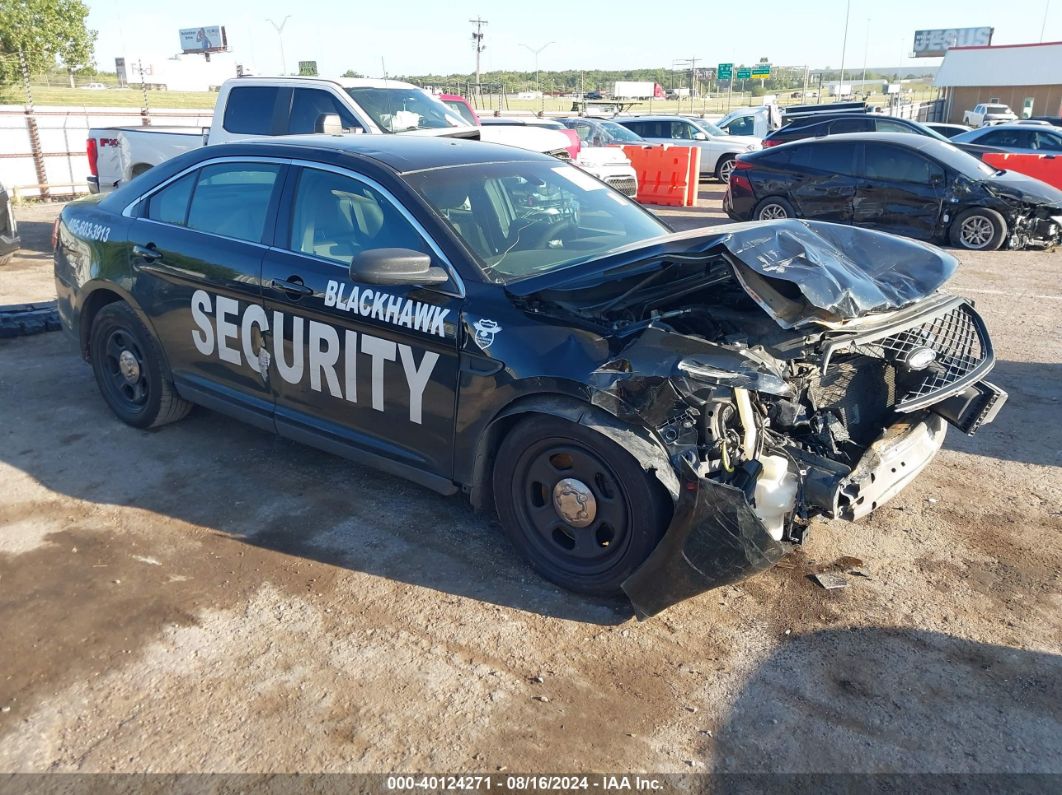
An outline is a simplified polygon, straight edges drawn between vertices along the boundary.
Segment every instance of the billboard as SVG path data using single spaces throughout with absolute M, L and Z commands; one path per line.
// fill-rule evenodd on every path
M 205 53 L 226 51 L 228 47 L 225 26 L 207 26 L 196 28 L 180 29 L 179 33 L 182 53 Z
M 913 52 L 913 57 L 942 57 L 949 47 L 990 46 L 994 28 L 990 27 L 978 27 L 976 28 L 919 30 L 915 32 Z

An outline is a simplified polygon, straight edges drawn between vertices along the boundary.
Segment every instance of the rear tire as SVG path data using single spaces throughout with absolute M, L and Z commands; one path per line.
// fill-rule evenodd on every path
M 783 219 L 796 217 L 796 212 L 792 205 L 786 199 L 775 196 L 762 199 L 756 206 L 753 212 L 753 218 L 758 221 Z
M 730 154 L 722 157 L 717 164 L 716 171 L 716 178 L 724 184 L 729 184 L 729 178 L 735 166 L 735 155 Z
M 1007 231 L 1006 221 L 1000 213 L 987 208 L 972 208 L 961 213 L 955 220 L 950 229 L 951 242 L 957 247 L 969 250 L 990 251 L 999 249 L 1005 239 Z
M 98 387 L 104 399 L 117 417 L 127 424 L 141 429 L 156 427 L 182 419 L 190 411 L 192 404 L 179 397 L 164 369 L 163 353 L 158 342 L 130 306 L 120 301 L 103 306 L 93 319 L 89 343 L 91 362 Z
M 586 427 L 557 417 L 533 414 L 520 421 L 503 440 L 498 451 L 493 476 L 494 497 L 500 521 L 511 541 L 541 576 L 568 590 L 591 595 L 619 595 L 621 585 L 646 559 L 662 538 L 670 517 L 670 501 L 661 486 L 617 443 Z

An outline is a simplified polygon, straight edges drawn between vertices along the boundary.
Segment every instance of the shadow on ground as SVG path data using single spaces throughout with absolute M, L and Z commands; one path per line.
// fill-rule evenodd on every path
M 1056 363 L 1003 361 L 997 362 L 987 379 L 1009 393 L 1008 400 L 992 423 L 983 427 L 971 438 L 950 427 L 944 448 L 987 457 L 1048 466 L 1062 466 L 1062 425 L 1057 421 L 1062 409 L 1062 365 Z
M 139 431 L 123 425 L 110 413 L 98 393 L 90 368 L 80 360 L 64 335 L 55 333 L 0 343 L 0 459 L 62 495 L 97 504 L 132 506 L 268 549 L 440 591 L 536 613 L 597 624 L 616 624 L 630 619 L 631 611 L 626 601 L 577 599 L 535 576 L 517 555 L 492 518 L 473 513 L 464 497 L 445 498 L 406 481 L 246 426 L 200 408 L 182 422 L 153 431 Z M 28 505 L 25 517 L 0 515 L 0 525 L 47 516 L 37 506 Z
M 823 631 L 792 637 L 751 673 L 734 702 L 727 719 L 702 745 L 707 769 L 722 773 L 1062 773 L 1062 656 L 983 643 L 932 632 L 867 628 Z M 897 791 L 911 791 L 913 782 Z

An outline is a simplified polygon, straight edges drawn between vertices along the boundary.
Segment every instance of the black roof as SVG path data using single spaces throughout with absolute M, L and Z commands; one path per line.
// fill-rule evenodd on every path
M 890 116 L 881 113 L 845 112 L 836 112 L 812 113 L 806 115 L 802 114 L 789 119 L 785 126 L 794 128 L 811 125 L 821 122 L 834 121 L 839 119 L 886 118 L 890 120 L 917 126 L 918 123 L 913 120 Z
M 317 135 L 286 136 L 274 139 L 257 139 L 214 147 L 215 156 L 224 156 L 223 148 L 251 146 L 277 150 L 287 148 L 310 149 L 335 155 L 347 154 L 374 159 L 396 171 L 402 173 L 449 166 L 498 162 L 553 160 L 548 155 L 508 146 L 460 138 L 413 135 Z
M 814 145 L 819 143 L 852 142 L 867 142 L 897 144 L 913 149 L 937 151 L 940 147 L 944 147 L 950 151 L 956 149 L 954 145 L 934 137 L 890 132 L 862 132 L 858 133 L 848 133 L 809 138 L 803 138 L 787 142 L 774 147 L 769 147 L 759 151 L 767 153 L 783 147 L 793 147 L 801 145 Z

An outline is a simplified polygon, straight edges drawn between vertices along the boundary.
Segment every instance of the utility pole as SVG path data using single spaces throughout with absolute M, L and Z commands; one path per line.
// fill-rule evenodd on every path
M 477 95 L 480 93 L 481 71 L 481 54 L 485 48 L 483 42 L 484 34 L 482 30 L 483 25 L 488 24 L 488 20 L 482 19 L 478 17 L 468 21 L 475 25 L 476 29 L 472 34 L 472 39 L 475 52 L 475 87 Z
M 278 35 L 282 65 L 282 76 L 286 76 L 287 72 L 286 65 L 286 60 L 284 51 L 283 36 L 283 31 L 287 22 L 291 17 L 291 15 L 286 15 L 279 25 L 271 19 L 266 19 L 274 28 Z
M 1044 41 L 1044 37 L 1046 25 L 1050 9 L 1050 4 L 1051 0 L 1046 0 L 1042 24 L 1040 33 L 1040 37 L 1039 41 L 1042 43 Z
M 689 86 L 691 103 L 690 112 L 694 113 L 694 98 L 695 68 L 698 58 L 689 58 L 687 59 L 679 59 L 673 62 L 673 67 L 675 63 L 681 66 L 689 66 L 690 70 Z M 681 111 L 681 97 L 679 100 L 679 111 Z
M 861 86 L 861 90 L 865 89 L 867 62 L 867 55 L 869 47 L 869 36 L 871 19 L 868 16 L 867 22 L 864 54 L 862 76 L 862 82 L 865 86 Z

